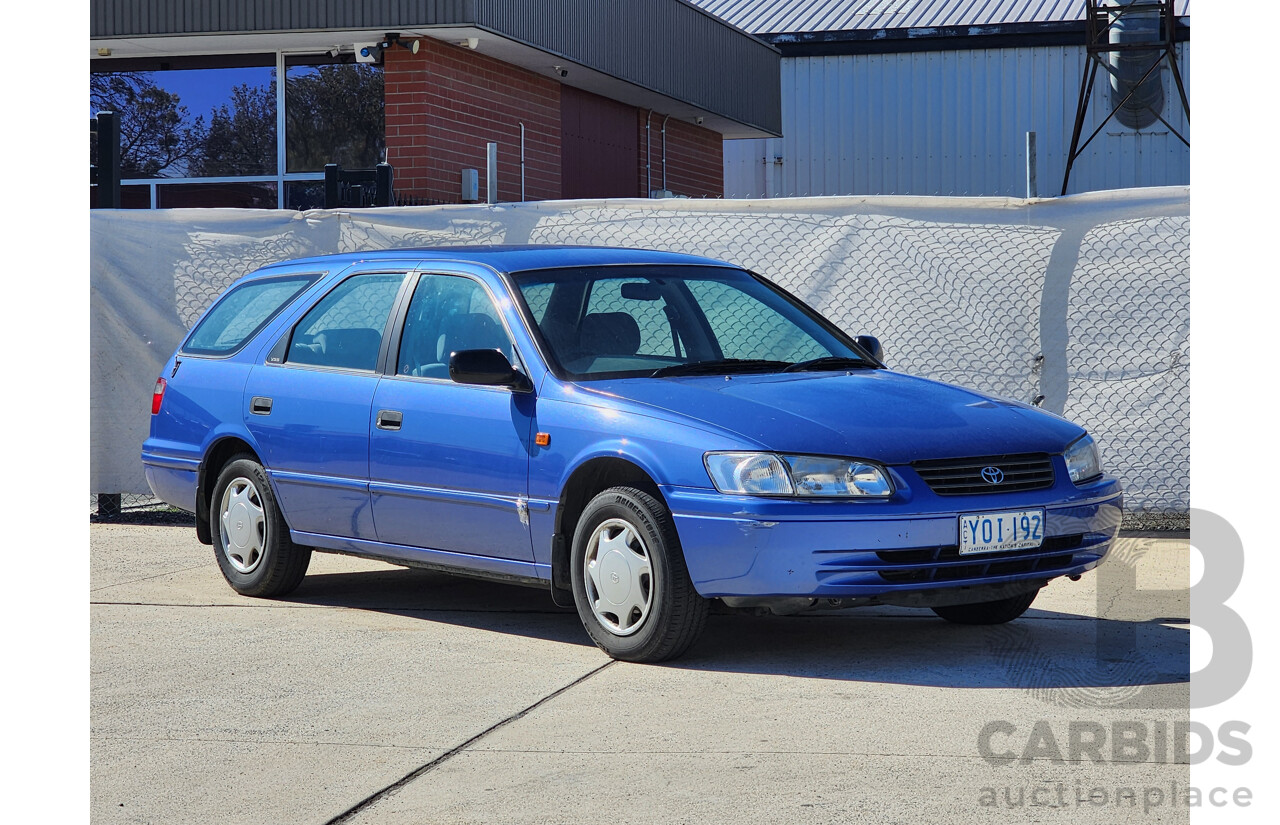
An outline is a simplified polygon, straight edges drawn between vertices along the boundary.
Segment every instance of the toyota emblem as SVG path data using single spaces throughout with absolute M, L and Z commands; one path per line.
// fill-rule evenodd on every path
M 989 484 L 996 485 L 1001 484 L 1004 478 L 1002 470 L 993 466 L 986 466 L 981 471 L 981 475 L 984 481 Z

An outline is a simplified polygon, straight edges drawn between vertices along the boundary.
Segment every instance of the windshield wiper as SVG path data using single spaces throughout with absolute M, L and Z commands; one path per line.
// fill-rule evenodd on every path
M 728 358 L 701 361 L 672 365 L 655 370 L 650 377 L 662 377 L 679 375 L 724 374 L 738 372 L 771 371 L 787 367 L 789 362 L 760 359 L 738 359 Z
M 782 372 L 790 372 L 853 369 L 875 369 L 876 365 L 864 359 L 844 356 L 825 356 L 790 364 L 784 368 Z

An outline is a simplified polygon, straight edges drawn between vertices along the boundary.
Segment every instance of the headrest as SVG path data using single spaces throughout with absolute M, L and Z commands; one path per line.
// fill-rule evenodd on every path
M 441 325 L 443 339 L 441 357 L 442 362 L 451 352 L 474 349 L 506 349 L 509 343 L 503 328 L 489 316 L 482 313 L 465 313 L 447 317 Z
M 636 355 L 642 340 L 639 327 L 633 316 L 625 312 L 590 313 L 583 318 L 580 335 L 579 345 L 582 350 L 596 356 Z

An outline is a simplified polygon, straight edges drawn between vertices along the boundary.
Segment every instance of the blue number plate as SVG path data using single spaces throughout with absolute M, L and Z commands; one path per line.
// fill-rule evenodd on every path
M 972 514 L 959 515 L 959 553 L 963 555 L 1037 548 L 1043 543 L 1045 529 L 1043 509 Z

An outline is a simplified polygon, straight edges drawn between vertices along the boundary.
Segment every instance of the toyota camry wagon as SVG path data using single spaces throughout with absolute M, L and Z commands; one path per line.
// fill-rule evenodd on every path
M 1121 485 L 1102 470 L 1093 440 L 1079 426 L 1028 405 L 892 371 L 872 336 L 851 337 L 775 284 L 737 266 L 688 255 L 585 247 L 488 247 L 400 250 L 310 258 L 265 267 L 238 280 L 202 315 L 155 382 L 150 433 L 141 453 L 150 487 L 160 499 L 196 514 L 196 530 L 236 592 L 257 597 L 283 596 L 299 586 L 314 550 L 544 587 L 558 605 L 574 606 L 594 643 L 619 660 L 654 662 L 681 655 L 702 631 L 710 602 L 783 613 L 872 605 L 918 606 L 958 624 L 991 624 L 1017 619 L 1055 576 L 1078 577 L 1103 561 L 1121 522 Z

